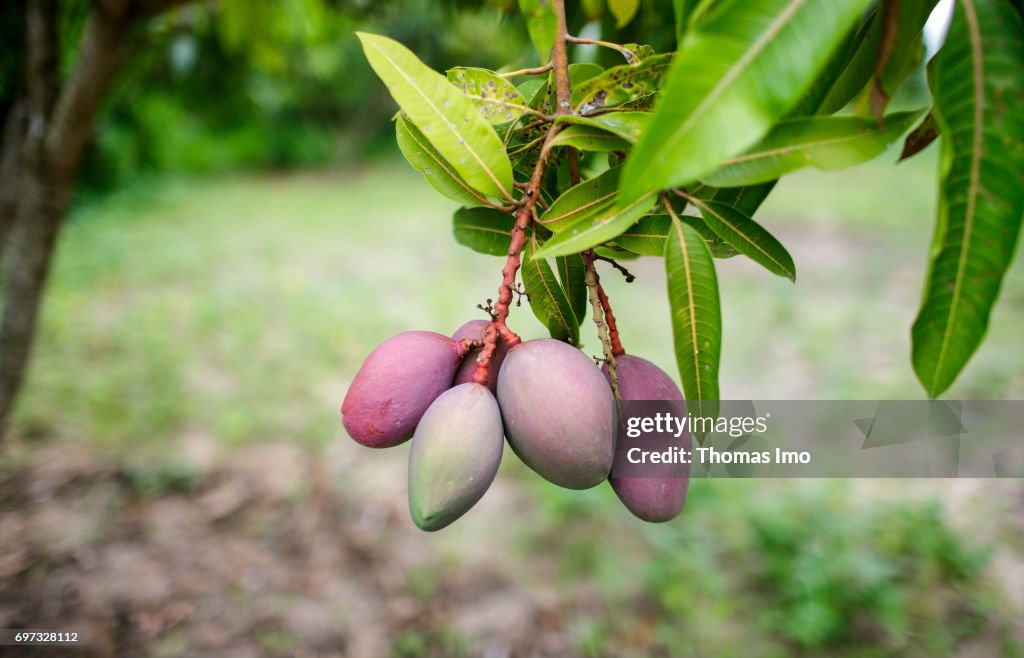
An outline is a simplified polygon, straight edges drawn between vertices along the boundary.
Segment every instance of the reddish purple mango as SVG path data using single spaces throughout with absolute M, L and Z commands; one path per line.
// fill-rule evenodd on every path
M 582 351 L 552 338 L 527 341 L 510 349 L 499 372 L 498 399 L 508 441 L 523 462 L 551 482 L 570 489 L 587 489 L 607 479 L 614 457 L 616 414 L 615 401 L 608 385 L 600 371 Z
M 341 408 L 345 428 L 354 440 L 368 447 L 381 448 L 397 445 L 410 438 L 424 412 L 437 397 L 451 386 L 459 358 L 455 341 L 443 335 L 427 331 L 410 331 L 395 335 L 374 349 L 361 366 L 348 390 Z
M 508 351 L 507 344 L 499 334 L 497 339 L 496 348 L 492 358 L 488 373 L 488 386 L 492 393 L 496 392 L 499 371 L 502 363 Z M 453 340 L 457 342 L 463 339 L 469 339 L 483 341 L 489 322 L 485 320 L 471 320 L 462 325 L 452 336 Z M 477 366 L 477 358 L 482 350 L 478 348 L 471 351 L 465 356 L 456 373 L 453 385 L 472 382 Z
M 678 477 L 609 477 L 613 489 L 626 508 L 640 519 L 651 522 L 665 522 L 677 516 L 685 503 L 689 484 L 690 468 L 688 464 L 675 465 Z M 624 400 L 657 400 L 684 401 L 683 396 L 674 382 L 665 372 L 652 363 L 640 357 L 624 355 L 617 358 L 616 372 L 620 396 Z M 680 447 L 686 450 L 692 449 L 692 438 L 688 430 L 680 438 Z M 606 364 L 602 369 L 607 379 L 608 369 Z
M 479 501 L 491 484 L 499 467 L 504 445 L 502 421 L 497 401 L 485 386 L 467 382 L 442 393 L 427 409 L 414 433 L 409 456 L 408 488 L 410 513 L 417 526 L 426 531 L 437 531 L 455 521 Z

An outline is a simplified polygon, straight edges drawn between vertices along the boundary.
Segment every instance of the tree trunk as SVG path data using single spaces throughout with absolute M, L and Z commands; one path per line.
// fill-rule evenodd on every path
M 44 289 L 56 240 L 71 197 L 72 182 L 68 175 L 49 171 L 38 166 L 20 176 L 20 218 L 10 239 L 9 276 L 4 291 L 4 310 L 0 328 L 0 423 L 6 421 L 24 377 L 35 334 L 36 325 Z
M 0 149 L 0 263 L 2 263 L 7 242 L 18 216 L 18 205 L 21 197 L 20 186 L 20 172 L 23 141 L 27 126 L 26 102 L 20 98 L 10 109 L 5 124 Z
M 26 89 L 24 121 L 12 114 L 4 138 L 4 152 L 0 158 L 5 177 L 0 190 L 0 243 L 7 242 L 6 257 L 9 273 L 4 292 L 3 316 L 0 320 L 0 441 L 25 375 L 34 338 L 42 297 L 57 237 L 70 204 L 76 172 L 101 101 L 122 60 L 124 38 L 132 16 L 128 0 L 109 0 L 95 3 L 81 37 L 74 70 L 64 82 L 59 79 L 58 8 L 56 0 L 36 0 L 26 3 Z

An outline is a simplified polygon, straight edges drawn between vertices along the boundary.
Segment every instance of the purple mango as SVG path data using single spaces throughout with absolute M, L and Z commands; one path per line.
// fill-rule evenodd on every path
M 410 439 L 423 413 L 439 395 L 451 387 L 455 371 L 459 364 L 459 356 L 455 342 L 446 336 L 430 331 L 410 331 L 395 335 L 374 349 L 361 366 L 350 386 L 341 407 L 344 426 L 352 438 L 362 445 L 377 448 L 391 447 Z
M 616 413 L 614 398 L 600 371 L 583 352 L 565 343 L 551 339 L 540 339 L 522 343 L 510 349 L 499 372 L 498 399 L 509 443 L 524 463 L 551 482 L 570 489 L 585 489 L 595 486 L 607 478 L 614 456 Z
M 426 531 L 435 531 L 448 525 L 460 517 L 479 501 L 492 483 L 500 464 L 504 444 L 502 421 L 497 401 L 489 390 L 480 384 L 466 383 L 457 386 L 441 394 L 423 415 L 412 439 L 408 472 L 410 513 L 417 526 Z
M 613 489 L 626 508 L 640 519 L 651 522 L 666 522 L 679 514 L 686 500 L 689 483 L 690 468 L 688 464 L 673 465 L 676 477 L 609 477 Z M 683 401 L 684 397 L 670 376 L 651 362 L 637 356 L 623 355 L 616 359 L 616 372 L 620 396 L 624 400 L 656 400 Z M 679 439 L 681 449 L 692 450 L 692 438 L 687 430 Z M 602 371 L 610 381 L 607 364 Z M 617 455 L 618 460 L 625 455 Z
M 488 386 L 492 393 L 496 392 L 499 372 L 502 363 L 508 351 L 507 344 L 499 333 L 488 373 Z M 462 325 L 452 336 L 453 340 L 457 342 L 463 339 L 469 339 L 483 341 L 489 322 L 485 320 L 471 320 Z M 483 348 L 477 348 L 466 354 L 456 373 L 453 385 L 472 382 L 477 366 L 477 359 Z

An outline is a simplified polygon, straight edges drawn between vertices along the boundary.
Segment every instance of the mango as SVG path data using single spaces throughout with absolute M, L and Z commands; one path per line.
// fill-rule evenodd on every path
M 504 444 L 502 420 L 497 402 L 489 389 L 479 384 L 466 382 L 441 394 L 424 413 L 414 433 L 411 445 L 408 476 L 410 513 L 416 525 L 424 531 L 436 531 L 458 519 L 480 500 L 491 484 L 500 464 Z
M 616 413 L 614 397 L 600 371 L 583 352 L 565 343 L 550 338 L 526 341 L 510 349 L 499 372 L 498 399 L 508 441 L 521 460 L 543 477 L 556 484 L 571 489 L 585 489 L 595 486 L 607 478 L 614 456 Z
M 430 331 L 408 331 L 393 336 L 373 350 L 359 369 L 348 390 L 341 407 L 344 427 L 355 441 L 368 447 L 381 448 L 398 445 L 411 437 L 421 417 L 433 401 L 450 387 L 460 361 L 455 342 L 446 336 Z
M 496 392 L 499 371 L 502 363 L 508 351 L 507 344 L 499 334 L 488 373 L 488 386 L 492 393 Z M 454 385 L 472 382 L 477 366 L 477 359 L 483 348 L 479 348 L 471 351 L 465 356 L 456 373 L 454 380 Z M 471 320 L 462 325 L 452 336 L 453 340 L 457 342 L 467 338 L 482 341 L 489 322 L 485 320 Z
M 679 514 L 687 497 L 690 470 L 688 464 L 672 465 L 675 477 L 609 477 L 610 484 L 623 505 L 638 518 L 650 522 L 666 522 Z M 656 400 L 683 401 L 684 397 L 670 376 L 654 364 L 638 356 L 624 355 L 616 359 L 616 372 L 620 396 L 624 400 Z M 692 450 L 692 438 L 688 430 L 680 437 L 678 446 L 686 450 Z M 607 364 L 602 371 L 610 381 Z M 625 453 L 616 455 L 617 460 L 625 457 Z

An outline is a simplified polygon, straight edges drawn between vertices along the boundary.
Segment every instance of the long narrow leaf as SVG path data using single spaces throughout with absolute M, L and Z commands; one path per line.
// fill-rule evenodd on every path
M 736 249 L 773 273 L 795 281 L 796 273 L 792 258 L 783 245 L 766 230 L 750 218 L 732 207 L 713 201 L 705 201 L 694 198 L 693 203 L 699 209 L 706 224 L 712 231 Z
M 719 400 L 719 384 L 718 380 L 721 345 L 722 324 L 717 279 L 712 257 L 700 235 L 691 227 L 675 219 L 666 247 L 665 258 L 668 294 L 671 313 L 675 354 L 686 398 L 691 404 Z
M 543 0 L 517 0 L 520 10 L 527 24 L 528 32 L 538 54 L 540 62 L 544 63 L 549 60 L 554 42 L 557 25 L 557 20 L 550 2 Z
M 1024 116 L 1018 100 L 1024 83 L 1024 24 L 1010 3 L 1000 0 L 961 0 L 956 6 L 947 41 L 930 66 L 930 80 L 934 101 L 933 115 L 942 135 L 942 171 L 937 226 L 923 303 L 912 330 L 914 369 L 928 393 L 935 398 L 949 387 L 980 344 L 1003 277 L 1011 261 L 1024 216 L 1024 187 L 1020 184 L 1024 166 Z
M 896 113 L 885 118 L 885 126 L 881 126 L 872 119 L 848 116 L 792 119 L 781 122 L 757 145 L 743 154 L 725 160 L 721 167 L 703 178 L 704 183 L 721 187 L 729 187 L 758 184 L 774 180 L 792 171 L 809 166 L 825 170 L 835 170 L 862 163 L 883 153 L 889 144 L 900 138 L 921 115 L 920 111 Z
M 396 138 L 400 151 L 413 168 L 422 173 L 430 185 L 445 197 L 468 206 L 484 205 L 486 197 L 475 191 L 436 150 L 415 126 L 400 115 L 396 120 Z
M 584 218 L 591 217 L 613 205 L 617 188 L 619 168 L 613 168 L 591 179 L 585 181 L 567 190 L 554 201 L 546 212 L 541 215 L 540 222 L 547 229 L 558 232 Z
M 479 253 L 497 256 L 507 256 L 515 219 L 510 215 L 491 208 L 479 207 L 477 208 L 462 208 L 456 211 L 453 217 L 454 236 L 457 242 Z
M 557 339 L 567 340 L 575 345 L 579 343 L 579 327 L 577 318 L 566 295 L 547 260 L 538 256 L 539 244 L 535 233 L 531 232 L 524 250 L 526 255 L 522 263 L 521 274 L 524 287 L 528 295 L 530 307 L 538 320 L 547 327 L 551 336 Z
M 631 144 L 636 143 L 648 125 L 652 116 L 650 112 L 632 111 L 616 111 L 589 117 L 570 115 L 561 116 L 557 121 L 598 128 L 612 133 L 627 141 Z
M 655 201 L 655 194 L 652 192 L 621 208 L 613 203 L 605 207 L 603 211 L 593 216 L 585 216 L 562 229 L 544 244 L 539 253 L 546 257 L 576 253 L 614 239 L 647 213 Z
M 653 215 L 643 218 L 615 239 L 617 245 L 634 253 L 655 256 L 663 256 L 666 248 L 666 242 L 670 233 L 672 223 L 670 218 L 666 215 Z
M 397 41 L 377 35 L 359 32 L 366 57 L 374 70 L 387 86 L 391 95 L 408 117 L 437 150 L 473 188 L 489 196 L 511 199 L 513 187 L 512 169 L 501 140 L 488 121 L 480 115 L 474 103 L 448 82 L 444 76 L 426 66 L 410 51 Z
M 555 258 L 557 272 L 562 287 L 579 325 L 585 321 L 588 304 L 588 292 L 585 281 L 585 264 L 583 258 L 578 253 Z

